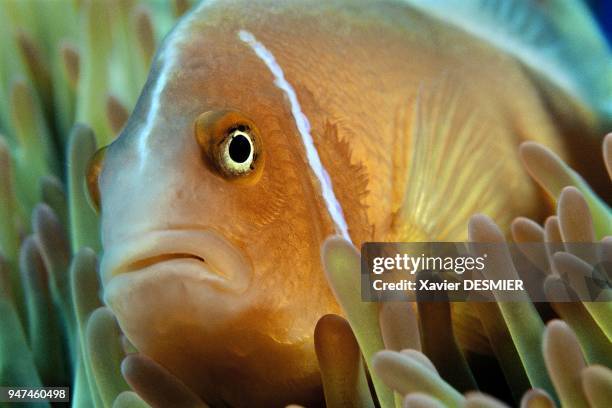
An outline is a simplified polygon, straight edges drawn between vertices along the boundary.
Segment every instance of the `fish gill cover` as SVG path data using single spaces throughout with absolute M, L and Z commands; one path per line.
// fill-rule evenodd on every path
M 125 125 L 143 86 L 157 46 L 179 16 L 188 11 L 191 1 L 1 0 L 0 11 L 0 387 L 70 387 L 71 407 L 199 407 L 224 405 L 209 401 L 160 363 L 136 350 L 119 326 L 113 312 L 104 304 L 98 266 L 101 250 L 99 222 L 93 203 L 97 193 L 89 178 L 104 156 L 95 152 L 115 139 Z M 343 313 L 321 316 L 312 334 L 320 378 L 320 404 L 330 407 L 501 407 L 507 404 L 524 407 L 609 407 L 612 400 L 612 302 L 505 302 L 473 303 L 481 336 L 476 338 L 476 352 L 459 341 L 451 302 L 362 302 L 359 253 L 352 243 L 340 237 L 327 238 L 320 251 L 325 274 Z M 548 250 L 528 254 L 548 274 L 542 290 L 552 298 L 568 289 L 561 276 L 590 274 L 589 262 L 612 261 L 612 217 L 610 209 L 581 176 L 549 149 L 532 141 L 520 145 L 521 164 L 549 198 L 554 208 L 542 224 L 527 218 L 515 218 L 507 235 L 485 215 L 473 215 L 466 226 L 470 242 L 534 242 L 547 244 Z M 598 259 L 581 259 L 574 242 L 601 242 Z M 601 142 L 605 165 L 612 180 L 612 134 Z M 62 406 L 56 402 L 31 402 L 32 406 Z M 178 350 L 189 339 L 176 339 Z M 0 406 L 13 406 L 4 399 Z

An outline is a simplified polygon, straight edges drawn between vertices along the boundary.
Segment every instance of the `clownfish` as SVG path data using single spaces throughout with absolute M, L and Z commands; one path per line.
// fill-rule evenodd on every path
M 342 0 L 320 1 L 299 0 L 283 1 L 203 1 L 181 19 L 160 46 L 138 103 L 118 138 L 107 147 L 96 180 L 100 201 L 103 254 L 101 268 L 105 302 L 113 310 L 125 335 L 138 350 L 156 360 L 210 404 L 225 406 L 278 406 L 289 403 L 315 404 L 321 401 L 321 382 L 313 342 L 314 325 L 325 313 L 343 314 L 326 281 L 320 257 L 321 244 L 328 236 L 337 234 L 357 246 L 369 241 L 459 241 L 467 239 L 467 221 L 473 213 L 485 213 L 507 229 L 512 219 L 520 215 L 542 220 L 552 207 L 521 166 L 517 147 L 528 139 L 544 144 L 596 180 L 598 136 L 612 115 L 612 72 L 609 51 L 581 2 L 419 0 L 389 1 Z M 457 334 L 473 333 L 474 317 L 457 305 Z

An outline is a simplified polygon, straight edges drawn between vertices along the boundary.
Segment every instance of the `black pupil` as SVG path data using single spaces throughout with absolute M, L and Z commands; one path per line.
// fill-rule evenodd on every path
M 229 144 L 229 155 L 232 160 L 237 163 L 242 163 L 246 161 L 249 157 L 251 153 L 251 145 L 247 137 L 241 134 L 238 134 L 232 138 Z

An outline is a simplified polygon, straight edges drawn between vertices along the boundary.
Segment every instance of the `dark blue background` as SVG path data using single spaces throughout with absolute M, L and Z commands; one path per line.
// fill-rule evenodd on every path
M 588 2 L 592 9 L 596 18 L 599 22 L 608 40 L 608 44 L 612 44 L 612 0 L 594 0 Z

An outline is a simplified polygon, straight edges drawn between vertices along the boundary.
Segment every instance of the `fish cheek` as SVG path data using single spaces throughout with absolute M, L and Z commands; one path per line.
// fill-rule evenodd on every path
M 289 313 L 297 321 L 304 317 L 303 304 L 310 304 L 317 309 L 313 304 L 326 303 L 325 300 L 311 297 L 313 293 L 322 294 L 318 285 L 326 284 L 317 279 L 321 273 L 319 264 L 320 228 L 317 211 L 318 207 L 308 190 L 310 181 L 305 164 L 295 158 L 296 153 L 282 143 L 277 144 L 267 143 L 268 160 L 264 174 L 257 188 L 257 193 L 249 198 L 250 205 L 246 208 L 243 215 L 248 217 L 249 228 L 251 229 L 249 248 L 252 259 L 256 260 L 256 273 L 260 277 L 254 281 L 254 287 L 260 290 L 268 306 L 276 304 L 283 305 L 284 313 Z M 282 140 L 291 140 L 279 131 L 278 137 Z

